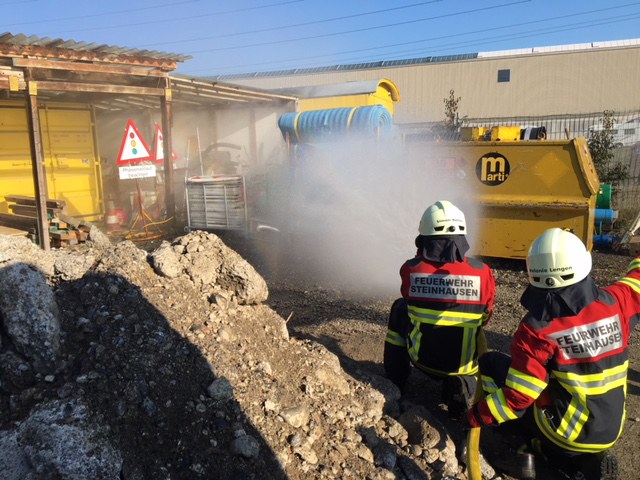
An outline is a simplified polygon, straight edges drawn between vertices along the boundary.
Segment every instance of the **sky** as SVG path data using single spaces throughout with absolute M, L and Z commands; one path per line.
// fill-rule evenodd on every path
M 217 76 L 414 58 L 632 39 L 640 38 L 640 1 L 610 0 L 486 0 L 482 1 L 452 0 L 246 0 L 220 1 L 192 0 L 87 1 L 57 0 L 1 0 L 0 33 L 21 34 L 181 54 L 193 57 L 180 63 L 175 73 L 191 76 Z

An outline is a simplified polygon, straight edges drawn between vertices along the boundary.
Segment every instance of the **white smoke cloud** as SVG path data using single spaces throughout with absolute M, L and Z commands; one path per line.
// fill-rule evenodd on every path
M 283 167 L 277 191 L 279 198 L 269 215 L 282 231 L 279 240 L 286 251 L 278 257 L 277 263 L 293 262 L 298 273 L 304 275 L 309 285 L 316 281 L 334 286 L 354 296 L 374 293 L 397 295 L 400 287 L 399 268 L 404 261 L 414 256 L 416 250 L 414 243 L 421 214 L 433 202 L 444 199 L 451 201 L 464 211 L 472 235 L 475 203 L 471 184 L 469 166 L 452 158 L 440 158 L 442 150 L 435 154 L 430 152 L 428 142 L 409 148 L 397 141 L 378 142 L 369 138 L 356 141 L 351 136 L 349 141 L 296 146 L 295 156 Z M 467 239 L 473 248 L 474 238 L 470 235 Z

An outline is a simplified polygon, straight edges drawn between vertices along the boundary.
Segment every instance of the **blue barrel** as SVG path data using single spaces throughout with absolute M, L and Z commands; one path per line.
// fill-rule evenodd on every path
M 597 208 L 595 211 L 595 222 L 608 222 L 613 223 L 617 219 L 618 215 L 618 211 L 611 209 L 606 209 Z
M 598 248 L 608 249 L 612 248 L 613 244 L 616 239 L 616 237 L 612 235 L 602 234 L 597 234 L 593 236 L 593 242 L 595 247 Z
M 278 120 L 278 125 L 285 139 L 289 139 L 293 143 L 311 143 L 336 139 L 344 137 L 351 132 L 367 135 L 387 134 L 392 131 L 393 120 L 389 111 L 382 104 L 373 106 L 340 108 L 300 112 L 291 112 L 283 114 Z

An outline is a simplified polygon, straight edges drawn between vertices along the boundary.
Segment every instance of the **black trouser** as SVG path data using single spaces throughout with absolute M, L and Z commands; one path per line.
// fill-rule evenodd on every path
M 542 452 L 547 459 L 561 469 L 568 466 L 573 467 L 580 467 L 586 462 L 591 462 L 595 458 L 599 458 L 603 454 L 584 454 L 563 449 L 549 441 L 536 424 L 533 412 L 533 405 L 525 411 L 521 418 L 507 422 L 511 426 L 516 428 L 530 440 L 536 439 L 540 443 Z M 479 359 L 479 370 L 482 375 L 490 377 L 499 388 L 504 387 L 511 363 L 511 357 L 503 353 L 492 351 L 482 355 Z
M 407 350 L 406 343 L 402 346 L 395 345 L 385 341 L 383 361 L 386 376 L 393 382 L 403 391 L 407 380 L 411 372 L 411 361 Z M 389 316 L 388 324 L 388 328 L 401 335 L 406 340 L 409 322 L 407 304 L 403 298 L 398 298 L 392 305 Z
M 405 344 L 400 346 L 385 342 L 384 349 L 384 366 L 386 376 L 398 386 L 402 392 L 411 371 L 411 360 L 407 350 L 406 339 L 411 325 L 408 314 L 407 301 L 403 298 L 398 298 L 392 305 L 389 316 L 388 325 L 389 329 L 399 334 L 404 338 Z M 469 403 L 474 394 L 477 378 L 473 375 L 456 376 L 439 375 L 419 370 L 432 378 L 438 380 L 444 380 L 443 391 L 443 400 L 449 405 L 453 397 L 459 393 L 464 394 L 465 400 L 461 400 L 462 405 Z M 461 380 L 461 384 L 456 384 L 457 380 Z

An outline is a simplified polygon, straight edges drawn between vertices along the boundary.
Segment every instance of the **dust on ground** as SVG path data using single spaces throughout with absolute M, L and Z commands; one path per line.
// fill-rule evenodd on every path
M 283 317 L 290 317 L 288 325 L 292 335 L 317 341 L 339 356 L 346 371 L 356 378 L 371 374 L 384 375 L 382 361 L 383 347 L 389 308 L 395 297 L 371 297 L 355 299 L 334 286 L 330 279 L 317 279 L 307 273 L 300 262 L 290 265 L 283 265 L 278 269 L 268 268 L 251 253 L 255 250 L 240 239 L 229 240 L 243 251 L 246 258 L 254 258 L 254 264 L 268 280 L 270 287 L 269 305 Z M 497 282 L 497 291 L 494 313 L 486 329 L 488 348 L 508 353 L 511 339 L 526 310 L 519 304 L 520 297 L 527 285 L 525 261 L 485 258 L 484 261 L 492 267 Z M 622 436 L 612 450 L 619 460 L 622 480 L 635 480 L 640 470 L 640 456 L 633 454 L 640 439 L 640 333 L 637 328 L 631 335 L 629 376 L 627 403 L 627 419 Z M 439 414 L 439 420 L 448 426 L 455 438 L 459 425 L 450 422 L 439 404 L 439 384 L 414 369 L 409 381 L 410 386 L 404 397 L 407 401 L 425 405 Z M 606 286 L 624 275 L 633 257 L 608 251 L 594 251 L 592 275 L 597 285 Z M 507 436 L 503 439 L 493 431 L 485 436 L 487 450 L 512 446 L 508 444 L 514 438 Z M 566 478 L 540 462 L 538 466 L 539 478 L 553 480 Z M 312 282 L 301 283 L 304 278 L 315 278 Z M 400 279 L 398 275 L 398 294 Z
M 5 329 L 0 331 L 1 346 L 0 429 L 5 433 L 21 428 L 39 406 L 51 401 L 82 401 L 120 460 L 118 478 L 125 480 L 156 479 L 263 478 L 420 479 L 466 478 L 464 468 L 455 461 L 455 442 L 459 441 L 460 425 L 449 418 L 439 400 L 438 385 L 414 371 L 405 398 L 383 377 L 382 356 L 388 310 L 394 297 L 354 297 L 329 278 L 310 276 L 302 263 L 280 264 L 278 270 L 264 264 L 251 240 L 235 235 L 220 235 L 225 244 L 249 262 L 265 280 L 270 294 L 264 302 L 241 304 L 229 283 L 205 291 L 183 272 L 173 277 L 154 272 L 148 254 L 161 246 L 118 242 L 99 251 L 88 247 L 81 254 L 92 260 L 82 275 L 69 280 L 45 271 L 60 310 L 62 361 L 54 375 L 42 375 L 20 356 Z M 494 269 L 498 286 L 495 312 L 486 331 L 490 348 L 507 351 L 512 334 L 524 312 L 518 300 L 526 284 L 523 262 L 487 261 Z M 640 468 L 640 458 L 633 454 L 639 438 L 640 402 L 638 332 L 633 332 L 628 395 L 628 418 L 623 436 L 614 449 L 620 461 L 623 479 L 635 479 Z M 631 257 L 595 252 L 593 274 L 598 285 L 608 284 L 624 272 Z M 44 459 L 46 448 L 26 452 L 30 478 L 82 478 L 68 475 L 56 477 L 33 469 L 33 464 Z M 194 265 L 201 259 L 193 233 L 180 255 Z M 562 478 L 541 467 L 546 479 Z M 23 427 L 21 442 L 34 441 Z M 62 422 L 72 423 L 75 417 L 68 416 Z

